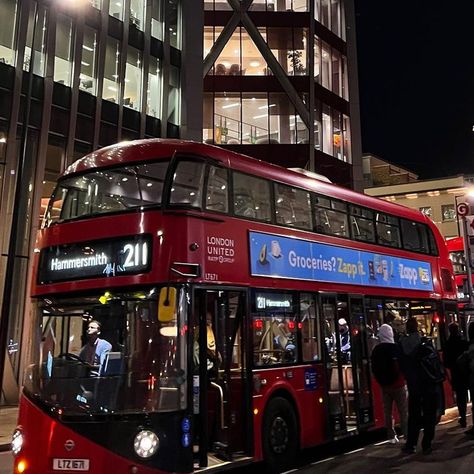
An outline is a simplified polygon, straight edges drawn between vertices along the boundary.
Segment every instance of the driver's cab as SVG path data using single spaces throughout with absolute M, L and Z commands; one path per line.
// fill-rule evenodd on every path
M 32 396 L 41 399 L 44 404 L 60 408 L 66 414 L 94 414 L 127 411 L 152 412 L 180 410 L 184 405 L 186 392 L 184 366 L 186 359 L 186 333 L 185 326 L 176 310 L 177 305 L 169 306 L 172 310 L 166 319 L 162 321 L 159 300 L 162 289 L 152 288 L 141 291 L 109 293 L 98 295 L 38 299 L 35 304 L 39 341 L 35 346 L 39 348 L 25 378 L 25 390 Z M 173 288 L 173 298 L 178 300 L 177 293 Z M 181 290 L 179 300 L 186 298 Z

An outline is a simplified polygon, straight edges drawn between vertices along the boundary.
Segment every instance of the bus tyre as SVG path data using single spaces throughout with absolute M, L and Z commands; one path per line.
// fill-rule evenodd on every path
M 270 400 L 264 414 L 262 429 L 262 439 L 264 460 L 271 472 L 281 472 L 290 466 L 296 455 L 298 447 L 297 419 L 293 407 L 285 398 L 280 397 L 276 397 Z

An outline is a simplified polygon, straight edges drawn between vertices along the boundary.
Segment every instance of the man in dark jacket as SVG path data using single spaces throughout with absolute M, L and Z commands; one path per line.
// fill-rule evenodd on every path
M 448 325 L 450 335 L 445 345 L 444 356 L 444 361 L 445 365 L 450 371 L 452 388 L 456 395 L 456 399 L 459 415 L 459 423 L 462 427 L 466 427 L 466 417 L 469 381 L 465 374 L 461 373 L 457 360 L 462 353 L 467 350 L 469 346 L 468 342 L 462 339 L 460 333 L 458 324 L 454 322 Z
M 380 342 L 373 350 L 371 357 L 372 373 L 382 389 L 385 423 L 387 431 L 387 436 L 391 443 L 398 443 L 398 438 L 394 429 L 392 413 L 393 404 L 396 404 L 399 414 L 402 432 L 406 437 L 407 433 L 407 390 L 405 380 L 400 368 L 400 361 L 402 354 L 399 346 L 394 341 L 394 336 L 392 327 L 388 324 L 384 324 L 379 328 L 378 335 Z
M 422 442 L 423 454 L 430 454 L 432 451 L 432 441 L 434 437 L 437 418 L 440 384 L 429 378 L 423 368 L 418 355 L 422 348 L 422 344 L 427 344 L 426 338 L 422 339 L 418 331 L 418 323 L 415 317 L 410 317 L 406 323 L 406 327 L 407 335 L 400 339 L 400 343 L 403 355 L 402 363 L 402 369 L 407 380 L 408 392 L 408 421 L 407 440 L 403 451 L 408 454 L 415 454 L 419 435 L 422 427 L 424 432 Z

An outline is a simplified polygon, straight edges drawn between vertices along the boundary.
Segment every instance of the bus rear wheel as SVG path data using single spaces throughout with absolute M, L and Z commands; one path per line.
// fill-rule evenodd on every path
M 296 455 L 298 447 L 297 419 L 293 408 L 289 402 L 284 398 L 280 397 L 275 397 L 269 401 L 268 405 L 265 411 L 262 429 L 262 437 L 264 460 L 271 472 L 278 472 L 284 470 L 290 466 Z

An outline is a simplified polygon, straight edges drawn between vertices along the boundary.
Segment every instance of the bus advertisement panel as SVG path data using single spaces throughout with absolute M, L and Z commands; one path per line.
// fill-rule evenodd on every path
M 419 260 L 413 260 L 382 254 L 338 247 L 325 244 L 266 234 L 250 232 L 250 249 L 251 271 L 252 275 L 279 277 L 317 281 L 384 287 L 400 288 L 429 291 L 433 290 L 433 283 L 430 263 Z

